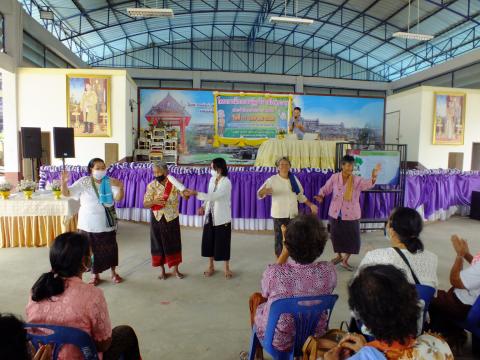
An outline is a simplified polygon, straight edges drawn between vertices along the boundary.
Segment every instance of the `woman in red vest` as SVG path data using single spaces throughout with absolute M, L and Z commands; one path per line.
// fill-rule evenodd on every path
M 174 267 L 173 273 L 179 280 L 185 276 L 177 268 L 182 261 L 181 240 L 179 217 L 179 206 L 178 195 L 183 195 L 185 191 L 185 186 L 168 173 L 168 168 L 166 164 L 162 162 L 155 162 L 152 169 L 155 178 L 152 182 L 148 184 L 144 199 L 144 208 L 151 208 L 151 244 L 152 266 L 157 267 L 161 267 L 161 274 L 158 279 L 166 280 L 168 275 L 165 272 L 165 263 L 170 268 Z

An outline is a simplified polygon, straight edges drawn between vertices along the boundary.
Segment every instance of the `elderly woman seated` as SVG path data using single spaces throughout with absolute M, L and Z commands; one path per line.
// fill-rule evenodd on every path
M 355 317 L 363 323 L 362 330 L 377 339 L 367 343 L 363 335 L 350 334 L 343 338 L 338 345 L 324 355 L 324 360 L 332 360 L 349 359 L 356 360 L 431 359 L 453 359 L 452 353 L 447 343 L 438 337 L 428 334 L 417 337 L 417 325 L 421 312 L 415 286 L 409 283 L 406 277 L 405 272 L 392 265 L 376 265 L 362 268 L 360 273 L 351 283 L 349 287 L 349 305 Z
M 260 339 L 264 337 L 271 304 L 278 299 L 303 296 L 314 296 L 331 294 L 337 283 L 336 271 L 334 265 L 328 261 L 315 261 L 323 252 L 327 239 L 327 234 L 324 228 L 316 217 L 309 215 L 300 215 L 293 219 L 286 227 L 282 227 L 284 237 L 283 250 L 276 263 L 268 266 L 263 275 L 261 284 L 262 292 L 253 294 L 250 299 L 251 322 L 256 326 L 257 334 Z M 273 346 L 280 350 L 288 350 L 293 344 L 293 337 L 295 330 L 293 319 L 287 315 L 282 315 L 279 319 L 273 341 Z M 321 335 L 325 332 L 326 322 L 322 319 L 317 326 L 317 335 Z M 261 357 L 261 352 L 257 351 L 257 357 Z

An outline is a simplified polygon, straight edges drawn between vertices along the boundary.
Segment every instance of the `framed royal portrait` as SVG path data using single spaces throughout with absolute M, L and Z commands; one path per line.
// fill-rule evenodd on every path
M 111 98 L 110 94 L 111 84 L 111 77 L 99 75 L 67 75 L 67 126 L 73 128 L 75 137 L 110 137 L 112 128 L 111 123 Z
M 448 93 L 434 92 L 434 108 L 433 131 L 433 144 L 440 145 L 464 145 L 465 123 L 465 117 L 466 97 L 466 93 Z

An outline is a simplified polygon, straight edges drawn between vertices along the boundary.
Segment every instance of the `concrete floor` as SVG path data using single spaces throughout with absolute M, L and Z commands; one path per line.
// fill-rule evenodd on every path
M 251 293 L 259 290 L 261 275 L 267 263 L 273 262 L 273 239 L 271 233 L 234 232 L 232 239 L 232 269 L 236 276 L 228 282 L 219 271 L 212 278 L 206 279 L 202 275 L 206 265 L 206 260 L 200 257 L 201 229 L 182 228 L 184 262 L 181 269 L 187 276 L 182 281 L 172 277 L 163 282 L 157 279 L 158 271 L 150 266 L 148 226 L 144 224 L 121 222 L 118 234 L 120 253 L 119 273 L 127 280 L 119 285 L 114 285 L 109 281 L 104 281 L 100 286 L 104 291 L 108 304 L 113 325 L 128 324 L 134 327 L 138 335 L 144 360 L 169 359 L 202 359 L 237 360 L 242 350 L 248 350 L 250 330 L 249 323 L 248 298 Z M 31 286 L 40 274 L 50 269 L 47 248 L 9 248 L 0 250 L 0 312 L 10 312 L 23 315 Z M 439 256 L 440 289 L 448 288 L 448 274 L 455 256 L 449 240 L 451 234 L 457 233 L 468 240 L 473 254 L 480 250 L 478 235 L 480 231 L 480 222 L 458 217 L 445 222 L 426 224 L 422 238 L 427 248 Z M 349 317 L 346 294 L 346 287 L 352 273 L 338 269 L 339 280 L 336 293 L 340 295 L 332 316 L 331 327 L 337 327 Z M 362 234 L 362 253 L 352 258 L 352 264 L 357 266 L 364 252 L 372 249 L 389 246 L 381 231 Z M 328 261 L 333 255 L 331 245 L 327 244 L 325 252 L 321 258 Z

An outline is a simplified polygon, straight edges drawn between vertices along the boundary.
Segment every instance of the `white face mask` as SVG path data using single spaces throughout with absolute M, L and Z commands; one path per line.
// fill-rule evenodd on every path
M 218 172 L 216 170 L 212 169 L 210 171 L 211 176 L 215 178 L 219 177 L 218 176 Z
M 92 172 L 92 176 L 97 180 L 102 180 L 104 176 L 105 178 L 106 172 L 105 170 L 93 170 Z

